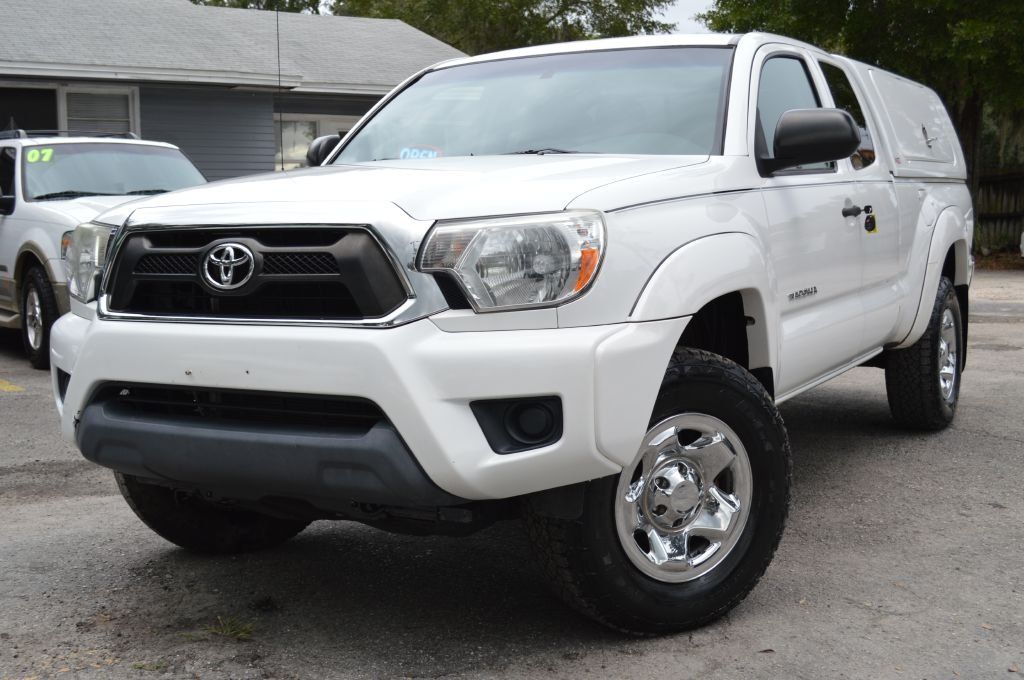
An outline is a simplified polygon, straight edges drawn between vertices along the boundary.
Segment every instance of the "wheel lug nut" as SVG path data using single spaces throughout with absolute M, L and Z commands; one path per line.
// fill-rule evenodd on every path
M 666 506 L 662 505 L 659 505 L 654 508 L 652 512 L 657 516 L 661 516 L 665 514 L 667 510 Z
M 653 481 L 658 488 L 663 490 L 668 488 L 670 485 L 668 480 L 663 477 L 658 477 Z

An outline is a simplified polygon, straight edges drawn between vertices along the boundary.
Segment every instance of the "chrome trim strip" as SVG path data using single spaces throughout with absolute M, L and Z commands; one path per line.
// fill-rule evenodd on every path
M 100 319 L 111 320 L 168 323 L 185 323 L 235 325 L 315 326 L 320 327 L 346 327 L 383 328 L 399 326 L 419 320 L 429 315 L 404 317 L 415 304 L 414 298 L 409 298 L 393 312 L 386 316 L 360 320 L 284 319 L 275 318 L 267 319 L 256 318 L 149 315 L 110 311 L 107 305 L 109 296 L 104 294 L 98 301 L 97 314 Z
M 112 238 L 98 292 L 97 315 L 99 319 L 135 321 L 237 325 L 261 325 L 380 328 L 398 326 L 418 320 L 445 309 L 446 305 L 430 304 L 429 300 L 419 297 L 394 251 L 370 225 L 361 224 L 313 222 L 262 223 L 254 222 L 188 225 L 180 224 L 158 224 L 146 222 L 135 224 L 128 224 L 116 230 Z M 264 229 L 268 228 L 325 228 L 362 230 L 374 240 L 386 255 L 406 292 L 407 298 L 397 309 L 382 317 L 344 320 L 333 319 L 329 320 L 302 318 L 251 318 L 154 315 L 112 311 L 109 306 L 108 286 L 113 268 L 122 247 L 130 236 L 140 233 L 168 230 L 192 231 L 234 229 Z M 439 289 L 435 297 L 441 297 Z

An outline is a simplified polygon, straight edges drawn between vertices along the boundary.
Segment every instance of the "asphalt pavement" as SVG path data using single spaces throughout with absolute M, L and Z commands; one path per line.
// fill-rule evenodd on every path
M 577 616 L 548 593 L 518 523 L 504 523 L 466 539 L 395 536 L 351 523 L 318 522 L 279 549 L 233 558 L 203 558 L 188 554 L 159 539 L 140 523 L 119 496 L 110 472 L 87 462 L 59 437 L 48 374 L 29 368 L 14 332 L 0 332 L 0 678 L 327 678 L 403 677 L 826 678 L 1017 678 L 1024 668 L 1024 271 L 978 273 L 972 293 L 970 348 L 957 420 L 942 433 L 924 434 L 898 429 L 888 415 L 882 370 L 860 368 L 781 406 L 795 453 L 791 518 L 774 562 L 749 598 L 721 621 L 690 633 L 649 639 L 624 638 Z

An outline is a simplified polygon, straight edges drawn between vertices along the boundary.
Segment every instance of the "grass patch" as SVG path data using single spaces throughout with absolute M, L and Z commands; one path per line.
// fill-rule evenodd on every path
M 210 626 L 205 629 L 208 634 L 240 641 L 246 641 L 252 638 L 253 627 L 251 623 L 243 622 L 230 617 L 224 617 L 218 616 L 216 624 Z
M 976 265 L 979 269 L 1000 271 L 1015 270 L 1024 271 L 1024 259 L 1021 255 L 1018 248 L 1014 248 L 1014 250 L 1009 252 L 1005 251 L 991 253 L 990 255 L 976 255 Z
M 162 661 L 158 661 L 156 662 L 135 662 L 131 664 L 131 667 L 136 670 L 149 671 L 159 671 L 163 670 L 167 667 L 167 663 Z

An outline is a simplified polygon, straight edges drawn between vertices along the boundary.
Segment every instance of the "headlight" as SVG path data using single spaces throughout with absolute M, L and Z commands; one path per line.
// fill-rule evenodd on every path
M 419 269 L 425 272 L 445 272 L 455 276 L 477 312 L 548 306 L 562 303 L 583 293 L 595 278 L 604 250 L 604 224 L 601 212 L 577 210 L 552 214 L 465 221 L 439 222 L 427 237 L 420 254 Z
M 108 244 L 114 229 L 108 226 L 91 223 L 86 223 L 77 227 L 72 234 L 70 242 L 66 249 L 64 264 L 68 290 L 71 296 L 83 302 L 89 302 L 96 298 L 99 277 L 104 266 Z

